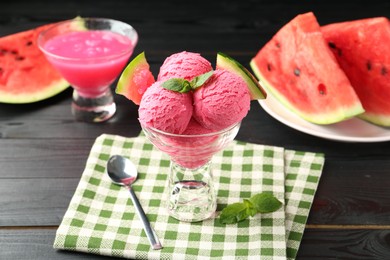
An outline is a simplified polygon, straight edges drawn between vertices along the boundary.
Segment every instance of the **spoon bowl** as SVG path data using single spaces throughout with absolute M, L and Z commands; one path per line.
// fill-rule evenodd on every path
M 128 186 L 135 182 L 138 176 L 138 173 L 135 165 L 128 159 L 122 156 L 117 155 L 113 155 L 109 160 L 107 166 L 107 171 L 109 176 L 113 182 L 119 185 Z
M 122 156 L 118 155 L 114 155 L 108 160 L 107 167 L 107 171 L 109 176 L 114 183 L 120 185 L 125 186 L 129 190 L 131 199 L 142 222 L 146 234 L 153 249 L 161 249 L 162 246 L 158 239 L 157 235 L 151 226 L 149 221 L 138 199 L 131 186 L 136 180 L 138 175 L 136 167 L 130 160 Z

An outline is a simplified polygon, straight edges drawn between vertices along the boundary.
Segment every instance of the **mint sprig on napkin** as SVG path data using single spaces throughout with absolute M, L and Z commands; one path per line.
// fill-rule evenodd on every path
M 220 223 L 225 224 L 233 224 L 242 221 L 246 219 L 250 216 L 252 217 L 258 213 L 268 213 L 276 211 L 282 206 L 282 202 L 281 202 L 275 197 L 270 193 L 264 192 L 255 195 L 248 199 L 244 199 L 243 202 L 239 202 L 229 205 L 222 210 L 220 217 Z

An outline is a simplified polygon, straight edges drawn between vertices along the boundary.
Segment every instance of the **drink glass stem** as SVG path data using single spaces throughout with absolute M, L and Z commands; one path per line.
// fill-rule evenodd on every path
M 106 91 L 101 95 L 97 97 L 92 97 L 84 96 L 80 95 L 76 89 L 73 90 L 72 113 L 75 117 L 77 121 L 91 122 L 102 122 L 107 120 L 112 117 L 115 113 L 116 109 L 116 105 L 114 101 L 112 93 L 109 87 L 107 87 Z

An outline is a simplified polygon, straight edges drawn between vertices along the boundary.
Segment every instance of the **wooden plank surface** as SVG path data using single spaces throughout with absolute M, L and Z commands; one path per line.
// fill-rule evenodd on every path
M 388 244 L 389 230 L 365 229 L 315 229 L 307 228 L 305 232 L 303 240 L 304 245 L 298 253 L 297 259 L 305 259 L 309 260 L 318 259 L 362 259 L 369 260 L 388 259 L 390 252 Z M 51 228 L 42 228 L 33 230 L 22 230 L 18 229 L 10 230 L 0 230 L 0 247 L 2 259 L 27 259 L 34 260 L 49 259 L 53 260 L 88 259 L 114 259 L 118 260 L 124 258 L 114 258 L 76 252 L 64 251 L 56 250 L 51 247 L 55 236 L 55 229 Z
M 58 225 L 60 216 L 66 208 L 84 168 L 86 160 L 95 137 L 103 133 L 120 134 L 127 136 L 135 136 L 140 132 L 133 129 L 132 134 L 126 125 L 113 127 L 109 124 L 103 125 L 77 123 L 69 119 L 69 126 L 45 118 L 46 111 L 33 118 L 39 118 L 39 122 L 34 125 L 29 121 L 20 125 L 29 125 L 28 129 L 11 124 L 9 131 L 16 134 L 19 138 L 6 138 L 0 139 L 0 163 L 0 190 L 6 191 L 0 198 L 0 206 L 3 210 L 0 214 L 0 225 L 8 226 L 51 225 Z M 290 149 L 319 152 L 323 152 L 326 156 L 326 163 L 309 220 L 311 224 L 329 223 L 334 224 L 372 224 L 385 225 L 389 223 L 390 201 L 390 194 L 387 189 L 390 185 L 390 178 L 383 169 L 390 169 L 390 154 L 389 143 L 367 144 L 353 144 L 337 143 L 308 136 L 297 132 L 285 126 L 275 127 L 274 120 L 264 113 L 256 103 L 252 103 L 250 114 L 244 121 L 237 139 L 252 142 L 286 147 Z M 42 207 L 37 206 L 40 202 L 44 202 Z M 27 211 L 29 216 L 28 221 L 25 217 Z M 27 115 L 26 120 L 32 118 Z M 42 133 L 38 131 L 45 129 Z

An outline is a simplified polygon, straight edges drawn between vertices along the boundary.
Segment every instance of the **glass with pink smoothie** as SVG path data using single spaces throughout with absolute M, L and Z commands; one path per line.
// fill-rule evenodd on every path
M 99 122 L 106 121 L 114 115 L 116 108 L 111 91 L 110 86 L 119 75 L 127 63 L 138 41 L 138 36 L 136 31 L 128 24 L 110 19 L 100 18 L 76 18 L 76 19 L 60 22 L 47 30 L 42 32 L 38 40 L 38 44 L 49 61 L 62 75 L 71 85 L 74 89 L 72 107 L 72 111 L 78 121 Z

